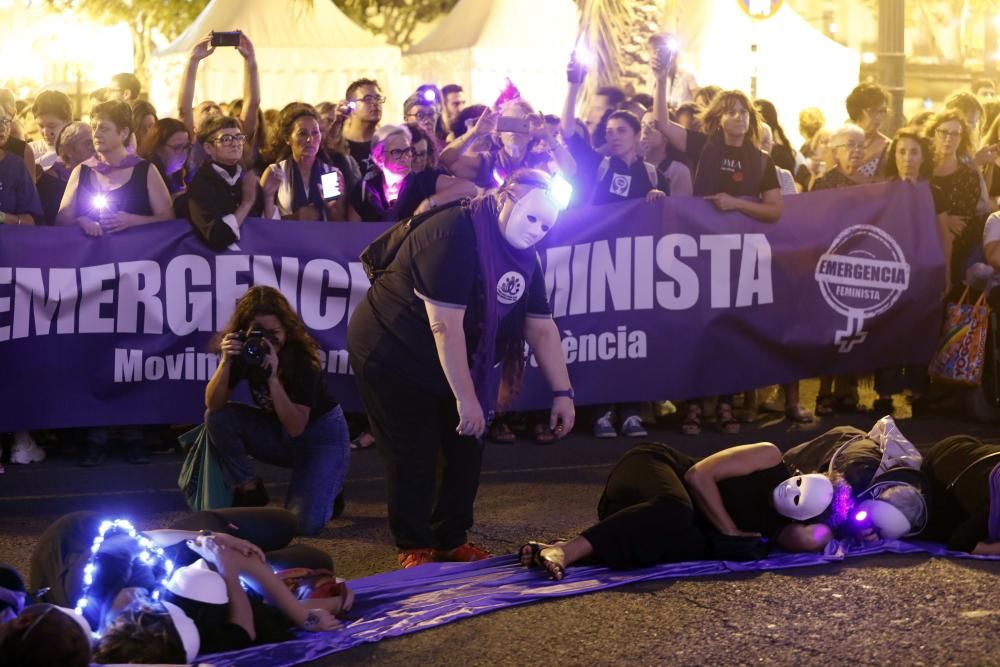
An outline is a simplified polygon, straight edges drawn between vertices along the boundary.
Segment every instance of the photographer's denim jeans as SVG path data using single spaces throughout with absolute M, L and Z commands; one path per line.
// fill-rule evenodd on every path
M 230 402 L 221 410 L 206 414 L 206 425 L 227 482 L 233 488 L 254 480 L 254 469 L 248 455 L 265 463 L 293 469 L 284 506 L 298 517 L 300 534 L 311 535 L 318 533 L 332 516 L 334 499 L 341 490 L 349 462 L 349 433 L 342 409 L 339 405 L 310 425 L 297 437 L 291 437 L 276 417 L 250 405 Z

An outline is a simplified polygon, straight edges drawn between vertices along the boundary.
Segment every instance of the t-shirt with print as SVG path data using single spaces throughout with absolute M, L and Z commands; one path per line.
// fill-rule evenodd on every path
M 402 377 L 441 397 L 451 397 L 451 391 L 440 364 L 424 302 L 464 309 L 464 331 L 469 355 L 478 348 L 482 316 L 482 282 L 472 218 L 463 207 L 451 207 L 427 219 L 410 233 L 385 273 L 380 276 L 352 316 L 348 345 L 353 358 L 372 362 L 391 369 Z M 491 245 L 498 282 L 491 292 L 497 300 L 498 328 L 494 361 L 498 361 L 509 340 L 521 331 L 524 316 L 551 317 L 545 291 L 544 276 L 534 248 L 516 250 L 503 238 L 498 225 L 491 225 Z
M 310 407 L 309 423 L 313 423 L 338 405 L 328 392 L 323 372 L 311 364 L 296 360 L 291 354 L 288 359 L 282 358 L 279 362 L 279 377 L 282 385 L 291 402 L 300 405 Z M 229 389 L 237 386 L 241 380 L 247 379 L 251 396 L 257 406 L 269 414 L 274 414 L 273 400 L 267 382 L 268 372 L 258 367 L 249 367 L 237 357 L 234 361 L 230 372 Z
M 709 137 L 703 133 L 687 129 L 687 143 L 685 153 L 689 161 L 695 168 L 692 172 L 693 177 L 699 169 L 717 168 L 719 172 L 719 191 L 735 196 L 740 196 L 742 190 L 746 167 L 743 163 L 745 152 L 743 147 L 722 144 L 721 160 L 718 166 L 700 164 L 702 154 Z M 754 150 L 751 159 L 763 160 L 758 196 L 770 190 L 781 189 L 774 163 L 771 157 Z
M 638 158 L 629 165 L 619 158 L 614 156 L 606 157 L 593 149 L 579 134 L 575 134 L 567 140 L 567 148 L 577 164 L 578 183 L 574 190 L 574 195 L 579 193 L 584 197 L 574 203 L 604 204 L 633 199 L 644 198 L 650 190 L 655 189 L 666 191 L 668 187 L 663 176 L 653 169 L 656 178 L 654 183 L 650 179 L 650 173 L 645 162 Z M 606 160 L 607 170 L 601 169 Z M 589 194 L 590 199 L 583 199 Z

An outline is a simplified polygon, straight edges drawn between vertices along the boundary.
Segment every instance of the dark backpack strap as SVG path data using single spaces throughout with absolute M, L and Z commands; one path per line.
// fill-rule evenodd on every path
M 466 200 L 461 199 L 441 205 L 425 212 L 398 222 L 372 241 L 361 253 L 359 258 L 370 283 L 374 284 L 379 276 L 385 272 L 393 261 L 406 238 L 412 231 L 426 220 L 442 211 L 462 205 Z

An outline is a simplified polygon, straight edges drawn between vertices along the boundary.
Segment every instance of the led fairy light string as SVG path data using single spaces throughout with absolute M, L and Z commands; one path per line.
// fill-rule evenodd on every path
M 138 544 L 140 551 L 138 555 L 139 560 L 144 564 L 152 566 L 162 565 L 165 572 L 160 584 L 165 586 L 174 570 L 174 563 L 167 556 L 164 550 L 150 539 L 135 529 L 131 522 L 125 519 L 104 520 L 100 525 L 97 534 L 92 543 L 88 560 L 84 567 L 83 574 L 83 588 L 82 595 L 76 604 L 75 611 L 82 616 L 84 609 L 89 605 L 89 595 L 98 570 L 95 559 L 103 544 L 107 533 L 114 530 L 121 531 Z M 153 599 L 159 599 L 159 589 L 155 589 L 152 594 Z M 95 637 L 99 636 L 99 632 L 93 632 Z

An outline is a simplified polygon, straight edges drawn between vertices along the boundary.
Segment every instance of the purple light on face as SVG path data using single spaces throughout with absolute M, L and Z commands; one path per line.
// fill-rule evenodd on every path
M 867 511 L 863 510 L 857 512 L 854 518 L 856 522 L 863 522 L 868 516 Z

